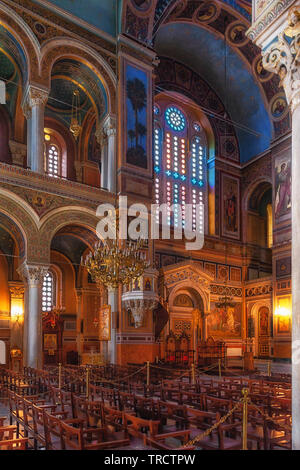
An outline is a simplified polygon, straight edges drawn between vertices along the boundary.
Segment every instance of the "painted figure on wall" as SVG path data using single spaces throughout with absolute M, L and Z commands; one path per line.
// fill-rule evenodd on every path
M 211 305 L 211 311 L 210 315 L 208 315 L 207 319 L 208 335 L 214 337 L 221 337 L 225 338 L 236 337 L 240 337 L 241 333 L 241 304 L 237 304 L 233 307 L 221 308 L 217 308 L 213 302 Z
M 266 307 L 261 307 L 259 311 L 259 335 L 262 336 L 267 336 L 269 333 L 269 309 Z
M 147 134 L 147 117 L 146 113 L 147 103 L 147 77 L 145 73 L 131 66 L 127 66 L 126 85 L 127 101 L 126 99 L 127 109 L 127 163 L 143 168 L 147 168 L 147 146 L 146 142 Z
M 239 204 L 238 197 L 239 199 L 238 190 L 238 180 L 232 177 L 226 176 L 228 175 L 223 175 L 223 220 L 224 218 L 223 227 L 223 234 L 234 237 L 234 238 L 238 238 L 239 234 L 239 228 L 238 230 L 239 222 Z
M 231 185 L 230 190 L 230 191 L 227 197 L 227 199 L 225 199 L 225 210 L 226 218 L 227 230 L 235 232 L 237 231 L 236 220 L 236 214 L 237 208 L 236 197 L 233 190 L 233 188 Z
M 276 167 L 275 186 L 275 217 L 277 218 L 286 213 L 290 210 L 291 206 L 291 173 L 290 162 L 282 162 L 279 167 Z

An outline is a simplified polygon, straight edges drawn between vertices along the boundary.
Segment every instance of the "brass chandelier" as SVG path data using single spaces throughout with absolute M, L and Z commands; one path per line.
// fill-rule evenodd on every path
M 111 288 L 116 288 L 120 285 L 127 285 L 140 277 L 149 266 L 149 263 L 146 259 L 146 254 L 142 251 L 144 247 L 144 240 L 140 239 L 134 242 L 133 241 L 121 240 L 118 236 L 114 239 L 109 239 L 101 240 L 95 244 L 93 251 L 88 254 L 82 262 L 91 276 L 93 281 L 99 285 L 101 284 Z

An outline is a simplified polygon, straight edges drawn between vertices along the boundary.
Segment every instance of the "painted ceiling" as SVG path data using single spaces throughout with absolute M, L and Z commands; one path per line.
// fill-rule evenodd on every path
M 67 17 L 68 13 L 75 17 L 84 21 L 90 25 L 102 30 L 112 36 L 116 36 L 116 0 L 49 0 L 47 3 L 49 8 L 58 12 L 55 7 L 58 7 Z M 37 0 L 33 0 L 37 3 L 44 5 L 44 2 Z
M 12 119 L 15 113 L 16 103 L 19 89 L 26 80 L 27 76 L 26 61 L 24 53 L 20 46 L 9 31 L 7 31 L 4 27 L 0 25 L 0 79 L 6 81 L 6 97 L 7 109 Z
M 105 91 L 99 78 L 84 64 L 69 59 L 65 59 L 55 64 L 52 71 L 51 89 L 47 105 L 46 115 L 59 117 L 61 121 L 69 126 L 71 118 L 73 94 L 75 90 L 79 90 L 79 105 L 78 110 L 81 116 L 81 123 L 92 106 L 100 118 L 106 114 L 107 110 L 107 101 Z

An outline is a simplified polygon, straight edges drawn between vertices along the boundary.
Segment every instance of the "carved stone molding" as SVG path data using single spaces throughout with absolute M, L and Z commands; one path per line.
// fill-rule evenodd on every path
M 49 266 L 34 264 L 30 264 L 24 263 L 18 268 L 18 272 L 21 276 L 27 283 L 29 287 L 36 287 L 40 285 L 43 280 L 44 277 L 47 273 L 49 269 Z
M 274 42 L 262 53 L 263 57 L 263 65 L 265 69 L 279 75 L 280 79 L 280 85 L 284 88 L 289 106 L 290 106 L 292 113 L 300 103 L 300 17 L 300 6 L 298 9 L 292 8 L 289 13 L 288 21 L 285 30 L 278 35 L 278 39 Z
M 286 10 L 295 0 L 279 0 L 279 1 L 271 3 L 270 7 L 265 10 L 262 15 L 258 16 L 257 20 L 253 23 L 251 28 L 247 31 L 247 35 L 251 41 L 255 42 L 258 36 Z
M 82 182 L 83 178 L 83 173 L 82 162 L 81 162 L 77 160 L 77 161 L 74 162 L 74 166 L 76 175 L 76 181 L 80 183 Z
M 210 282 L 206 279 L 200 275 L 199 275 L 192 270 L 190 269 L 184 269 L 186 270 L 181 270 L 180 272 L 172 274 L 166 276 L 165 281 L 165 285 L 168 286 L 181 281 L 186 280 L 190 280 L 201 286 L 208 288 L 209 288 L 210 284 Z
M 101 148 L 104 146 L 107 139 L 107 136 L 104 131 L 103 126 L 102 124 L 98 124 L 98 125 L 95 132 L 95 136 L 97 141 Z
M 10 295 L 12 299 L 23 299 L 24 293 L 24 287 L 23 283 L 19 282 L 9 282 L 9 287 Z
M 21 143 L 11 140 L 10 139 L 9 144 L 9 145 L 12 157 L 13 164 L 19 165 L 22 166 L 24 165 L 24 159 L 26 158 L 27 150 L 27 146 Z

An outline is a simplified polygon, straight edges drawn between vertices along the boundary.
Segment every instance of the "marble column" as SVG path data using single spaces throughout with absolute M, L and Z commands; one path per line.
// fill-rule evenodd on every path
M 280 80 L 280 85 L 283 86 L 292 116 L 292 215 L 292 349 L 293 353 L 292 359 L 292 445 L 294 450 L 300 450 L 300 343 L 300 269 L 299 265 L 300 253 L 300 192 L 299 188 L 300 174 L 300 64 L 298 59 L 300 51 L 300 5 L 298 4 L 297 14 L 294 13 L 295 7 L 281 15 L 273 29 L 264 32 L 263 41 L 259 44 L 263 51 L 263 65 L 266 70 L 279 74 Z M 249 33 L 250 39 L 255 33 L 254 28 Z
M 24 365 L 29 367 L 38 368 L 42 368 L 42 282 L 44 277 L 48 271 L 49 267 L 44 265 L 23 263 L 18 270 L 19 273 L 23 278 L 25 282 L 25 299 L 26 297 L 24 316 L 24 335 L 23 339 L 24 349 Z
M 48 92 L 47 90 L 31 86 L 28 86 L 24 96 L 23 105 L 23 111 L 27 121 L 27 166 L 33 171 L 43 174 L 45 170 L 44 161 L 44 110 L 48 97 Z
M 118 289 L 109 288 L 108 291 L 108 303 L 111 307 L 111 339 L 108 343 L 108 350 L 107 355 L 108 353 L 107 361 L 113 363 L 114 365 L 117 361 L 116 344 L 116 323 L 118 308 Z
M 110 115 L 107 115 L 103 122 L 103 131 L 107 138 L 107 189 L 111 192 L 116 192 L 117 183 L 116 166 L 116 118 Z
M 108 140 L 103 128 L 103 123 L 100 123 L 97 129 L 95 134 L 98 142 L 101 148 L 101 179 L 100 184 L 102 189 L 108 189 L 107 181 L 108 171 Z
M 23 113 L 26 119 L 27 125 L 27 138 L 26 142 L 27 146 L 26 152 L 27 158 L 26 164 L 27 168 L 31 169 L 31 137 L 32 133 L 31 124 L 31 109 L 28 105 L 28 103 L 23 103 Z

